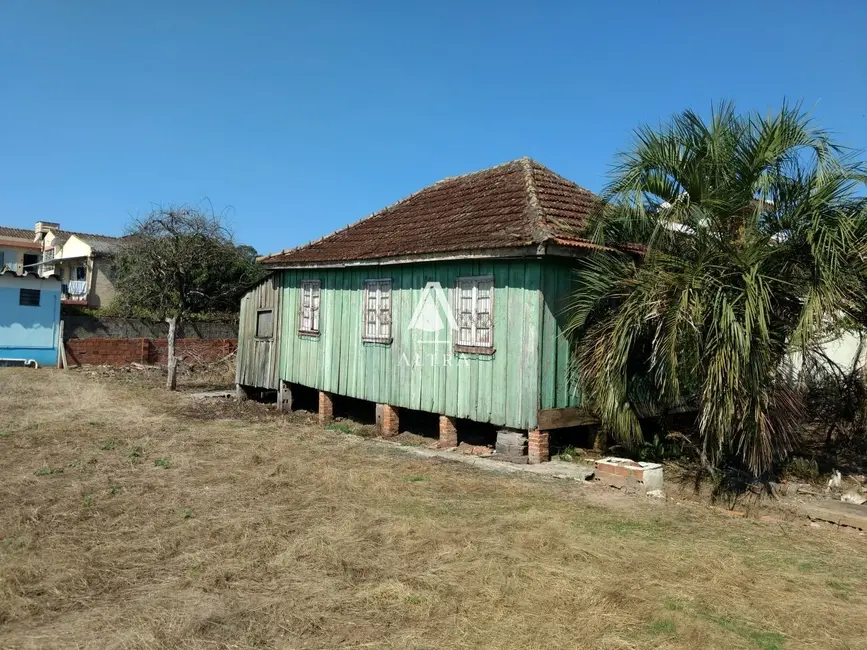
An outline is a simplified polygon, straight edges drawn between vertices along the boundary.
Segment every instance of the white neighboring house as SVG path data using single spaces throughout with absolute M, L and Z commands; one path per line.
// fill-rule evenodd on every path
M 825 371 L 839 378 L 843 375 L 849 375 L 854 371 L 864 367 L 867 362 L 867 332 L 853 330 L 840 332 L 835 336 L 830 336 L 818 346 L 817 354 L 812 355 L 815 363 Z M 806 381 L 805 371 L 815 370 L 815 366 L 805 368 L 803 356 L 800 352 L 793 352 L 789 356 L 787 369 L 791 378 L 802 381 Z
M 32 273 L 33 265 L 38 263 L 41 259 L 42 253 L 42 244 L 34 240 L 34 231 L 30 229 L 0 226 L 0 273 L 4 268 L 16 274 L 24 274 L 24 267 L 30 267 Z
M 847 375 L 867 364 L 867 331 L 850 330 L 839 332 L 835 335 L 828 336 L 820 345 L 813 356 L 814 362 L 826 371 L 836 375 L 842 374 Z M 790 380 L 805 381 L 804 372 L 815 368 L 816 366 L 805 368 L 804 359 L 802 352 L 791 352 L 785 364 Z M 674 221 L 664 222 L 664 227 L 670 231 L 694 236 L 695 231 L 687 225 Z M 776 242 L 785 241 L 788 233 L 779 233 L 771 238 Z M 661 204 L 662 209 L 670 208 L 671 204 L 666 201 Z M 773 201 L 765 200 L 766 204 L 773 205 Z
M 44 276 L 55 274 L 61 278 L 62 286 L 62 303 L 67 304 L 76 304 L 91 307 L 108 306 L 116 295 L 115 285 L 114 258 L 122 244 L 121 238 L 109 236 L 62 231 L 57 224 L 41 222 L 36 224 L 36 238 L 42 242 L 43 252 L 40 267 L 40 274 Z
M 59 223 L 39 221 L 33 230 L 0 226 L 0 270 L 6 268 L 17 273 L 36 273 L 42 277 L 56 275 L 61 279 L 62 287 L 61 298 L 63 304 L 79 305 L 91 307 L 107 306 L 115 297 L 114 257 L 122 245 L 122 238 L 102 235 L 80 233 L 61 230 Z

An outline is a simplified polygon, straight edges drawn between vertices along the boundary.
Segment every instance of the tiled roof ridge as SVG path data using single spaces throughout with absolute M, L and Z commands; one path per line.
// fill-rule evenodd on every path
M 50 229 L 52 232 L 64 235 L 75 235 L 81 237 L 87 237 L 111 239 L 124 239 L 125 235 L 116 236 L 93 233 L 86 233 L 66 230 L 61 228 L 56 229 Z M 4 229 L 9 230 L 19 231 L 23 234 L 25 233 L 31 237 L 35 237 L 36 234 L 34 229 L 22 228 L 11 226 L 5 226 L 0 223 L 0 230 Z
M 545 220 L 552 238 L 571 239 L 586 241 L 582 236 L 572 231 L 570 227 L 566 225 L 559 219 L 555 218 L 551 221 L 546 214 Z M 547 173 L 564 183 L 591 196 L 596 196 L 594 192 L 582 186 L 568 178 L 558 173 L 536 161 L 531 161 Z
M 21 228 L 13 226 L 5 226 L 0 223 L 0 231 L 4 230 L 13 231 L 20 231 L 23 239 L 25 235 L 31 237 L 31 239 L 35 236 L 35 231 L 31 228 L 32 229 Z M 6 236 L 11 236 L 10 234 Z
M 408 201 L 420 194 L 442 185 L 446 183 L 480 174 L 487 173 L 519 163 L 530 158 L 522 158 L 508 161 L 492 166 L 458 175 L 443 178 L 421 188 L 385 207 L 314 240 L 293 248 L 289 248 L 259 257 L 259 261 L 265 261 L 270 258 L 292 253 L 306 249 L 344 231 L 354 227 L 363 222 L 378 216 L 382 215 Z
M 126 237 L 125 235 L 116 236 L 114 235 L 107 235 L 92 233 L 85 233 L 60 229 L 54 231 L 55 232 L 87 238 L 88 237 L 98 238 L 113 239 L 122 239 Z
M 528 157 L 522 157 L 520 161 L 524 176 L 525 185 L 527 192 L 527 199 L 528 203 L 527 208 L 530 232 L 535 242 L 540 244 L 551 237 L 551 233 L 548 227 L 547 220 L 540 202 L 534 176 L 533 160 Z

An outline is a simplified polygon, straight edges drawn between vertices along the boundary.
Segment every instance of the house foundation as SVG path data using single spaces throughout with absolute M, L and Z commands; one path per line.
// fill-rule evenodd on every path
M 497 459 L 519 464 L 526 464 L 528 461 L 528 437 L 527 432 L 523 431 L 508 429 L 502 429 L 497 431 L 495 450 Z
M 456 422 L 456 418 L 440 415 L 439 418 L 439 434 L 438 447 L 445 448 L 456 447 L 458 444 L 458 440 Z
M 333 420 L 333 396 L 329 393 L 322 391 L 318 391 L 318 419 L 320 424 L 324 425 Z
M 535 429 L 528 433 L 528 461 L 531 465 L 550 461 L 549 446 L 549 432 L 544 430 Z
M 291 387 L 288 382 L 281 380 L 279 384 L 277 402 L 278 410 L 282 412 L 291 412 L 293 399 Z
M 381 437 L 391 437 L 396 436 L 399 432 L 399 416 L 397 407 L 386 404 L 377 404 L 377 424 Z

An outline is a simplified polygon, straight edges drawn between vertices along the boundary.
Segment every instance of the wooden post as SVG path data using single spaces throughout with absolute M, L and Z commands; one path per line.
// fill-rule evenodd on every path
M 175 355 L 175 343 L 177 320 L 177 315 L 166 319 L 169 325 L 167 344 L 168 342 L 168 373 L 166 386 L 168 390 L 173 391 L 177 389 L 177 359 Z
M 59 330 L 59 359 L 61 367 L 64 370 L 68 368 L 68 362 L 66 353 L 65 349 L 64 330 L 64 322 L 65 321 L 61 320 Z

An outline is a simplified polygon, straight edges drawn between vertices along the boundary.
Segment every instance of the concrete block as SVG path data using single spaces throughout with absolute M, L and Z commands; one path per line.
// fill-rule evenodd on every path
M 495 447 L 496 453 L 496 457 L 501 460 L 505 460 L 510 462 L 523 463 L 527 462 L 528 441 L 526 432 L 503 429 L 497 432 L 497 437 Z
M 663 476 L 663 468 L 661 464 L 634 461 L 630 459 L 613 457 L 606 457 L 595 462 L 596 479 L 613 486 L 643 493 L 650 491 L 663 490 L 664 483 Z

